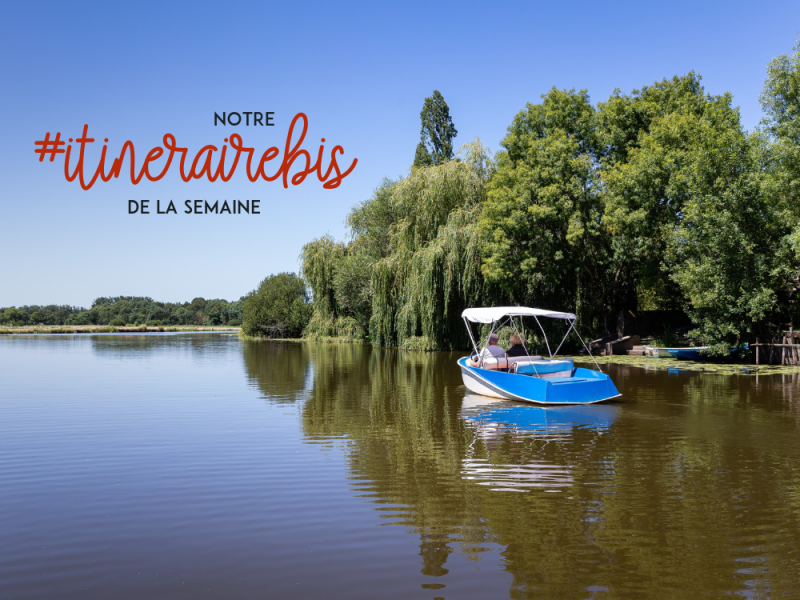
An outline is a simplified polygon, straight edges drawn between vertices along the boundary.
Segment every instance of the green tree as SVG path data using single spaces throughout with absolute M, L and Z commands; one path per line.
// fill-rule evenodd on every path
M 413 169 L 409 176 L 393 185 L 389 202 L 392 212 L 391 224 L 387 232 L 388 245 L 384 257 L 374 263 L 372 270 L 373 301 L 370 334 L 373 343 L 411 347 L 436 348 L 466 347 L 466 336 L 459 316 L 464 307 L 480 303 L 483 292 L 483 279 L 480 273 L 480 243 L 477 227 L 477 217 L 486 198 L 486 185 L 494 167 L 489 150 L 476 139 L 460 149 L 460 160 L 447 162 L 425 169 Z M 373 201 L 382 202 L 377 195 Z
M 505 150 L 498 155 L 497 170 L 488 186 L 488 196 L 479 224 L 483 242 L 483 273 L 488 283 L 498 285 L 513 303 L 576 311 L 596 327 L 610 327 L 611 315 L 628 301 L 630 286 L 624 267 L 612 264 L 611 237 L 602 220 L 604 196 L 600 184 L 601 149 L 596 138 L 595 110 L 586 91 L 558 90 L 554 88 L 537 104 L 530 104 L 515 117 L 502 144 Z
M 190 305 L 193 312 L 204 312 L 206 308 L 207 303 L 205 299 L 201 297 L 196 297 L 191 301 Z
M 371 198 L 355 206 L 348 215 L 346 221 L 352 240 L 351 244 L 353 252 L 364 254 L 374 261 L 385 257 L 390 251 L 391 234 L 398 221 L 398 213 L 392 201 L 392 189 L 397 182 L 386 177 L 374 191 Z
M 790 228 L 775 205 L 763 193 L 763 175 L 759 167 L 759 150 L 757 138 L 747 136 L 738 126 L 738 113 L 735 123 L 727 122 L 729 115 L 722 113 L 722 123 L 708 115 L 703 120 L 687 117 L 685 133 L 696 141 L 688 151 L 683 168 L 672 175 L 684 180 L 690 196 L 683 202 L 683 210 L 670 231 L 665 259 L 670 266 L 673 278 L 687 298 L 686 312 L 699 327 L 696 334 L 708 344 L 719 344 L 718 352 L 727 353 L 729 343 L 751 340 L 764 329 L 772 314 L 781 310 L 780 302 L 782 289 L 793 273 L 788 236 Z
M 793 271 L 784 288 L 785 297 L 781 303 L 783 318 L 797 322 L 800 317 L 798 298 L 800 289 L 800 41 L 791 55 L 781 55 L 770 62 L 767 69 L 768 75 L 760 100 L 765 116 L 762 125 L 770 143 L 763 145 L 762 169 L 765 173 L 765 193 L 782 213 L 784 222 L 794 224 L 785 242 L 791 247 L 791 255 L 788 259 Z
M 680 219 L 685 201 L 690 193 L 684 179 L 672 176 L 674 171 L 681 169 L 688 157 L 687 153 L 697 141 L 680 128 L 687 126 L 687 119 L 702 119 L 707 112 L 717 110 L 730 111 L 730 96 L 706 96 L 698 74 L 692 73 L 663 80 L 625 95 L 616 90 L 606 102 L 599 105 L 597 113 L 597 138 L 600 145 L 602 168 L 600 185 L 604 192 L 603 222 L 612 235 L 611 248 L 615 270 L 622 269 L 630 273 L 630 280 L 635 283 L 639 295 L 648 295 L 656 299 L 658 308 L 676 308 L 685 305 L 684 294 L 673 278 L 670 264 L 664 260 L 671 229 Z M 637 299 L 629 298 L 628 305 L 616 308 L 634 309 Z
M 311 288 L 315 313 L 325 317 L 332 317 L 338 313 L 334 283 L 335 278 L 339 265 L 346 255 L 347 249 L 344 243 L 335 241 L 330 235 L 325 235 L 304 245 L 302 249 L 301 260 L 301 274 L 307 284 Z
M 294 273 L 282 273 L 265 278 L 258 287 L 245 298 L 243 314 L 244 319 L 242 329 L 245 334 L 251 336 L 282 337 L 299 337 L 307 324 L 311 313 L 304 281 Z
M 421 123 L 420 142 L 416 150 L 414 166 L 422 166 L 439 165 L 453 158 L 453 140 L 457 134 L 457 130 L 453 124 L 448 105 L 439 91 L 435 89 L 432 96 L 425 99 L 420 115 Z
M 417 146 L 413 163 L 413 167 L 427 167 L 434 165 L 433 160 L 429 152 L 424 143 L 420 141 Z
M 360 330 L 364 332 L 368 330 L 372 306 L 371 268 L 373 264 L 368 255 L 351 251 L 341 260 L 335 273 L 333 283 L 335 299 L 339 314 L 353 318 L 359 325 Z
M 18 309 L 15 307 L 5 308 L 3 322 L 10 326 L 22 326 L 26 324 L 26 319 L 27 315 L 23 311 Z

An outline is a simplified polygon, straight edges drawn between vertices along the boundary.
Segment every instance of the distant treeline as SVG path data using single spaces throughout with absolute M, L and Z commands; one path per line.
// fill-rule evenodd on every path
M 220 299 L 207 300 L 201 297 L 196 298 L 189 302 L 179 303 L 159 302 L 147 297 L 120 296 L 96 298 L 90 309 L 80 307 L 52 305 L 42 306 L 35 305 L 18 307 L 0 308 L 0 325 L 11 326 L 50 325 L 109 325 L 113 326 L 140 325 L 156 326 L 173 325 L 217 326 L 221 325 L 238 326 L 242 323 L 242 314 L 245 297 L 233 302 Z

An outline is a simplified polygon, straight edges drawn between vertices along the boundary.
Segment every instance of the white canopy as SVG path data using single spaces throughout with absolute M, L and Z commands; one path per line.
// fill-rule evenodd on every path
M 492 307 L 470 308 L 465 309 L 462 313 L 462 318 L 465 318 L 474 323 L 484 323 L 486 324 L 498 321 L 506 316 L 527 316 L 566 319 L 574 322 L 577 318 L 575 314 L 567 313 L 517 306 L 519 307 Z

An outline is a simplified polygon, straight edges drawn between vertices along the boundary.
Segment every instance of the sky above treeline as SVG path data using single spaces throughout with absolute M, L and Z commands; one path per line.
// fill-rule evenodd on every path
M 419 137 L 419 114 L 424 98 L 438 88 L 447 102 L 457 130 L 456 147 L 477 137 L 496 152 L 514 115 L 552 87 L 588 89 L 594 104 L 606 100 L 616 87 L 625 92 L 695 70 L 710 94 L 731 93 L 747 130 L 755 128 L 762 117 L 759 100 L 770 59 L 793 50 L 800 7 L 796 2 L 554 3 L 401 3 L 306 3 L 297 9 L 286 3 L 207 2 L 113 4 L 107 2 L 7 4 L 0 28 L 0 104 L 5 120 L 0 155 L 0 207 L 2 215 L 0 305 L 65 304 L 88 306 L 99 296 L 137 295 L 181 303 L 195 297 L 237 299 L 273 272 L 298 271 L 302 244 L 327 233 L 342 239 L 346 234 L 344 220 L 351 207 L 367 198 L 384 177 L 400 178 L 409 169 Z M 285 190 L 280 181 L 250 183 L 241 164 L 229 182 L 181 181 L 176 162 L 161 180 L 131 184 L 126 163 L 120 178 L 84 189 L 64 177 L 64 154 L 39 162 L 33 142 L 60 131 L 63 139 L 78 137 L 86 123 L 97 148 L 87 153 L 86 172 L 94 173 L 103 139 L 108 138 L 109 164 L 127 139 L 135 143 L 137 170 L 146 153 L 171 132 L 192 158 L 203 145 L 223 146 L 223 139 L 236 132 L 259 155 L 272 145 L 281 149 L 272 172 L 282 159 L 289 123 L 301 111 L 310 121 L 304 147 L 315 157 L 323 137 L 327 155 L 335 144 L 344 148 L 337 161 L 345 168 L 356 158 L 357 165 L 337 189 L 326 189 L 315 175 Z M 260 215 L 184 215 L 186 199 L 226 200 L 260 199 Z M 214 126 L 214 112 L 274 112 L 275 127 Z M 177 214 L 127 214 L 130 199 L 176 203 Z

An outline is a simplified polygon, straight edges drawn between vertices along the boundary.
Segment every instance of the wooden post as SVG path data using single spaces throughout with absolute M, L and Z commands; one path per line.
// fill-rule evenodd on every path
M 784 345 L 786 344 L 786 337 L 782 335 L 782 344 L 784 344 L 781 348 L 781 364 L 782 366 L 786 364 L 786 349 Z
M 759 355 L 760 351 L 759 338 L 756 338 L 756 342 L 755 346 L 756 346 L 755 352 L 755 356 L 756 366 L 760 365 L 759 364 Z
M 773 347 L 774 342 L 774 338 L 771 338 L 771 341 L 769 349 L 769 357 L 768 364 L 772 365 L 773 363 L 774 345 Z

